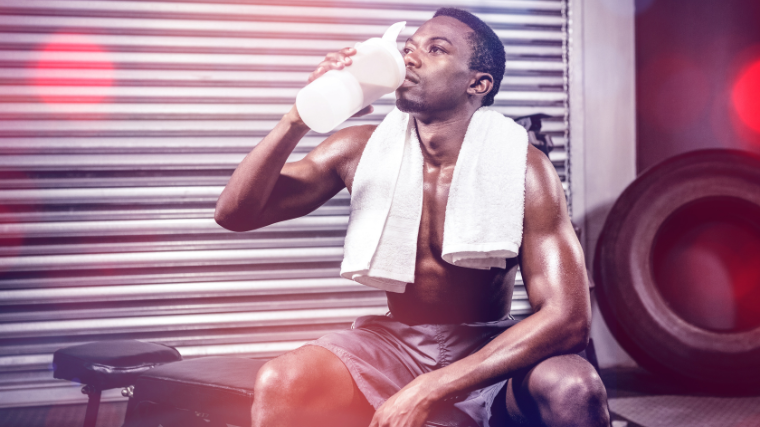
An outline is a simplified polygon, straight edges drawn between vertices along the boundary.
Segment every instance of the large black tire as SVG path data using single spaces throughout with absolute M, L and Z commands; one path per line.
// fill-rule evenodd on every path
M 662 242 L 681 232 L 703 217 L 717 221 L 735 221 L 740 230 L 747 230 L 748 239 L 760 240 L 760 174 L 760 157 L 743 152 L 730 150 L 702 150 L 671 158 L 648 170 L 636 179 L 621 195 L 611 210 L 599 239 L 595 256 L 594 276 L 601 313 L 615 337 L 629 354 L 643 367 L 654 372 L 690 382 L 724 388 L 760 385 L 760 315 L 760 306 L 754 307 L 743 327 L 720 331 L 705 326 L 676 312 L 679 296 L 663 295 L 663 289 L 669 289 L 663 278 L 671 277 L 661 271 L 670 267 L 660 260 L 674 246 Z M 754 282 L 749 299 L 760 302 L 760 283 Z M 760 266 L 760 255 L 755 262 Z

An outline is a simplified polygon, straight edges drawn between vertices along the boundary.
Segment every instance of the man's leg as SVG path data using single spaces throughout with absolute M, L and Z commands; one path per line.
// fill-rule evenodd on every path
M 563 355 L 547 359 L 526 372 L 509 379 L 506 392 L 507 411 L 511 419 L 519 423 L 532 422 L 552 427 L 559 426 L 602 426 L 606 427 L 610 426 L 606 390 L 595 370 L 586 360 L 577 355 Z
M 366 427 L 370 423 L 374 410 L 357 387 L 347 368 L 337 356 L 322 347 L 308 345 L 285 354 L 265 364 L 258 373 L 254 389 L 255 394 L 252 410 L 253 427 L 298 426 L 328 426 L 332 427 L 357 426 Z

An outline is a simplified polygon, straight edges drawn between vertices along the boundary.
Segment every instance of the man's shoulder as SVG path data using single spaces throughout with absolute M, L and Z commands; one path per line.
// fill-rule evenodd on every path
M 531 144 L 528 145 L 526 164 L 526 177 L 533 180 L 544 181 L 549 180 L 557 175 L 556 170 L 547 155 Z
M 331 135 L 310 153 L 307 157 L 313 164 L 331 169 L 341 178 L 346 186 L 350 191 L 355 173 L 365 147 L 377 125 L 360 125 L 347 127 L 340 130 Z
M 377 126 L 372 123 L 367 125 L 349 126 L 336 132 L 329 137 L 318 147 L 326 152 L 341 158 L 360 158 L 363 151 L 367 143 Z
M 526 202 L 530 201 L 536 204 L 542 205 L 547 204 L 555 204 L 560 196 L 564 199 L 564 189 L 554 166 L 547 156 L 541 151 L 535 147 L 529 144 L 527 155 L 526 173 L 525 190 Z
M 340 131 L 335 134 L 349 144 L 353 146 L 358 146 L 363 150 L 378 125 L 376 124 L 368 124 L 364 125 L 350 126 L 340 130 Z

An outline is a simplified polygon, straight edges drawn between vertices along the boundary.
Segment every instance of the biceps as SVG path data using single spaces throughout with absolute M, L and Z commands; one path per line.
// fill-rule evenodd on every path
M 588 285 L 582 249 L 569 223 L 551 233 L 532 237 L 527 235 L 523 245 L 521 271 L 531 305 L 537 310 L 547 305 L 558 304 L 566 305 L 577 303 L 585 303 L 588 291 Z
M 307 159 L 303 159 L 297 162 L 285 164 L 275 184 L 263 214 L 266 219 L 277 218 L 274 222 L 297 217 L 305 215 L 313 211 L 339 192 L 344 186 L 342 181 L 335 172 L 326 167 L 320 167 Z

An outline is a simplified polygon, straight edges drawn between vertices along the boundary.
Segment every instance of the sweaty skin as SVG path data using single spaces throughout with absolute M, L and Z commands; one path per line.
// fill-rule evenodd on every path
M 534 314 L 510 328 L 479 351 L 444 368 L 418 377 L 374 412 L 370 426 L 421 426 L 434 404 L 447 397 L 510 378 L 506 403 L 512 419 L 537 417 L 549 425 L 559 425 L 556 408 L 542 402 L 541 393 L 549 393 L 549 380 L 555 371 L 588 372 L 583 360 L 566 354 L 583 350 L 588 340 L 590 317 L 588 286 L 582 251 L 567 214 L 564 192 L 553 166 L 541 152 L 531 146 L 528 150 L 523 241 L 519 258 L 508 260 L 508 271 L 519 264 Z M 503 319 L 509 312 L 514 282 L 504 279 L 505 271 L 468 269 L 454 266 L 441 259 L 445 207 L 456 160 L 471 116 L 481 105 L 481 100 L 494 86 L 490 74 L 470 70 L 467 63 L 472 50 L 465 36 L 473 30 L 454 18 L 440 16 L 425 23 L 406 43 L 403 53 L 408 77 L 396 93 L 399 108 L 407 110 L 415 120 L 424 159 L 424 183 L 422 216 L 419 232 L 414 283 L 408 284 L 404 293 L 386 293 L 393 316 L 406 323 L 450 323 L 479 322 Z M 220 225 L 235 231 L 250 230 L 310 213 L 345 187 L 351 192 L 354 175 L 363 149 L 376 126 L 350 126 L 330 136 L 302 160 L 286 163 L 289 154 L 308 131 L 294 106 L 238 167 L 218 200 L 215 218 Z M 328 56 L 310 77 L 310 81 L 330 70 L 350 66 L 353 49 L 348 48 Z M 605 406 L 589 417 L 595 422 L 583 421 L 582 425 L 603 425 L 608 422 Z M 254 425 L 267 425 L 265 404 L 257 408 L 254 403 Z M 330 353 L 318 348 L 315 354 L 332 362 Z M 298 351 L 286 357 L 297 358 Z M 315 426 L 316 415 L 309 421 Z

